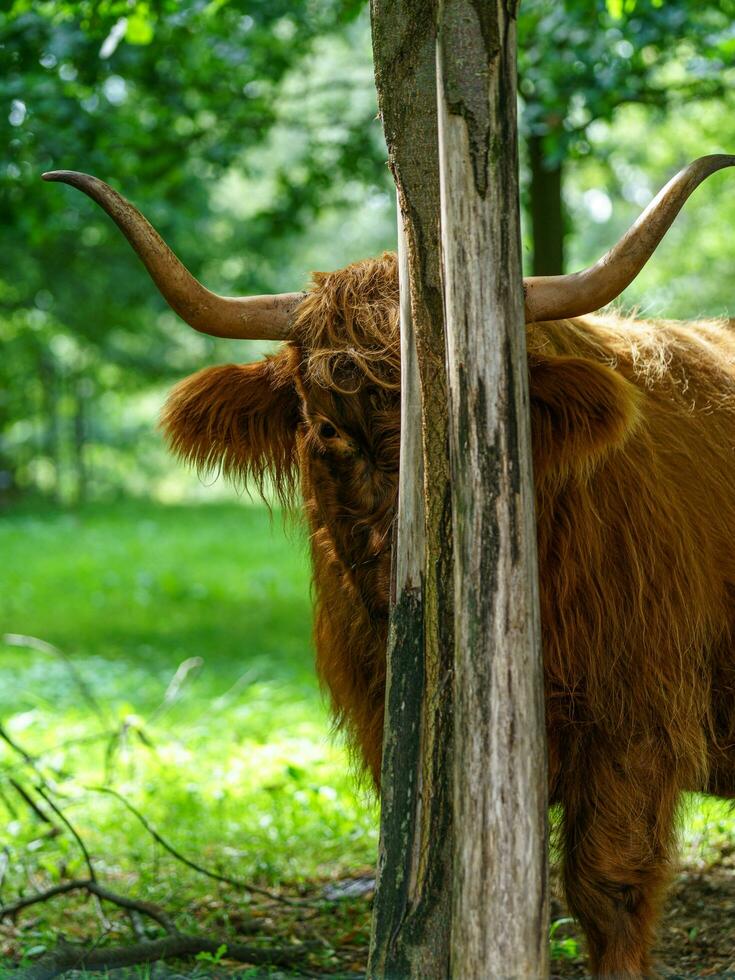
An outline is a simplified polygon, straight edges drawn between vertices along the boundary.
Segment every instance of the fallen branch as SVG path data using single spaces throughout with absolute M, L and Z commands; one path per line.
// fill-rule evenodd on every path
M 47 824 L 57 832 L 60 832 L 53 822 L 35 802 L 21 784 L 11 777 L 8 777 L 8 783 L 24 801 L 39 821 Z
M 75 879 L 55 886 L 31 896 L 27 896 L 7 905 L 0 907 L 0 919 L 13 916 L 27 908 L 61 895 L 76 891 L 84 891 L 129 911 L 134 911 L 145 915 L 157 922 L 170 934 L 176 934 L 177 930 L 169 916 L 158 905 L 142 900 L 132 899 L 113 892 L 92 879 Z
M 97 882 L 93 882 L 88 889 L 99 898 L 132 912 L 136 912 L 147 916 L 160 924 L 168 934 L 176 934 L 178 931 L 168 914 L 157 905 L 142 899 L 132 899 L 111 891 Z
M 38 794 L 46 803 L 67 828 L 77 843 L 82 853 L 84 860 L 89 872 L 90 880 L 96 881 L 96 873 L 94 869 L 90 854 L 81 836 L 75 827 L 47 793 L 44 786 L 38 785 L 34 788 Z M 50 789 L 46 783 L 46 789 Z
M 226 958 L 240 962 L 260 966 L 291 966 L 300 962 L 317 944 L 300 944 L 289 947 L 267 948 L 247 945 L 222 943 L 217 940 L 201 937 L 177 934 L 159 940 L 143 942 L 125 947 L 82 949 L 65 945 L 48 955 L 24 973 L 24 980 L 51 980 L 70 970 L 109 970 L 175 958 L 191 957 L 203 953 L 217 954 L 222 946 L 226 946 Z
M 210 870 L 200 865 L 183 855 L 161 836 L 142 813 L 122 795 L 110 787 L 99 786 L 97 787 L 88 787 L 89 790 L 114 796 L 134 815 L 155 841 L 177 860 L 197 872 L 211 879 L 228 884 L 236 888 L 266 897 L 276 902 L 293 907 L 315 907 L 315 903 L 304 900 L 290 899 L 240 879 L 236 879 Z
M 7 917 L 11 917 L 15 915 L 19 912 L 38 903 L 44 902 L 58 895 L 61 895 L 87 886 L 90 882 L 73 880 L 59 884 L 36 894 L 22 898 L 10 904 L 0 907 L 0 920 Z
M 36 759 L 32 756 L 15 741 L 10 736 L 2 725 L 0 725 L 0 738 L 8 744 L 8 746 L 22 758 L 25 764 L 36 770 Z

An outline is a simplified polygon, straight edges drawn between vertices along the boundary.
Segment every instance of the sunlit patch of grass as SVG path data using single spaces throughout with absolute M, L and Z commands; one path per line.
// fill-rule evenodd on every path
M 579 942 L 573 934 L 565 935 L 560 934 L 565 931 L 573 931 L 577 921 L 570 917 L 564 917 L 556 920 L 550 925 L 550 959 L 566 959 L 573 960 L 577 959 L 580 953 Z
M 705 867 L 718 860 L 725 854 L 732 853 L 735 848 L 735 809 L 732 802 L 698 794 L 692 794 L 686 797 L 682 807 L 681 838 L 683 859 L 688 866 Z
M 296 530 L 284 535 L 278 515 L 272 522 L 265 509 L 236 503 L 174 507 L 126 502 L 72 513 L 24 510 L 5 517 L 0 528 L 0 633 L 28 634 L 55 645 L 69 657 L 73 670 L 60 656 L 10 644 L 0 646 L 0 720 L 10 738 L 32 756 L 89 850 L 99 877 L 116 890 L 165 905 L 181 929 L 202 927 L 201 898 L 226 893 L 229 910 L 251 909 L 248 894 L 202 878 L 163 850 L 119 801 L 94 789 L 110 785 L 132 803 L 180 853 L 229 877 L 276 887 L 336 876 L 375 860 L 378 808 L 356 788 L 343 749 L 329 738 L 329 720 L 313 674 L 308 573 L 304 542 Z M 2 901 L 87 873 L 79 846 L 36 796 L 50 823 L 33 814 L 9 779 L 33 795 L 38 778 L 5 741 L 0 743 L 3 777 L 0 811 L 8 860 Z M 93 903 L 80 896 L 66 896 L 28 910 L 31 931 L 0 933 L 0 955 L 52 945 L 60 931 L 73 937 L 94 936 L 100 929 Z

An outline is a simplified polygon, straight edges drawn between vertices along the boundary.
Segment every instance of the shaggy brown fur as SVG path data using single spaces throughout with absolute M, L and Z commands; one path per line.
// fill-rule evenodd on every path
M 612 316 L 537 324 L 527 327 L 552 801 L 563 804 L 568 902 L 587 932 L 594 971 L 604 975 L 645 976 L 661 895 L 669 875 L 676 804 L 683 789 L 735 795 L 735 547 L 735 336 L 727 323 L 638 322 Z M 255 480 L 261 489 L 266 473 L 286 501 L 299 481 L 310 526 L 316 599 L 315 632 L 318 671 L 331 696 L 334 711 L 378 784 L 381 754 L 391 535 L 397 491 L 399 436 L 399 364 L 396 266 L 392 254 L 319 277 L 300 308 L 295 340 L 261 363 L 208 369 L 181 383 L 171 396 L 164 422 L 175 450 L 190 461 Z

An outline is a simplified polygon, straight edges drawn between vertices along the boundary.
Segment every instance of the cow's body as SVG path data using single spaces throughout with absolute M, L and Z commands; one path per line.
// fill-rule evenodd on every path
M 537 510 L 551 799 L 564 805 L 567 898 L 588 936 L 595 970 L 634 976 L 646 971 L 659 898 L 668 875 L 676 803 L 682 790 L 704 790 L 735 796 L 735 335 L 726 323 L 682 324 L 592 317 L 528 326 L 529 371 Z M 172 397 L 165 422 L 177 451 L 200 464 L 219 461 L 245 477 L 270 471 L 284 497 L 299 482 L 310 527 L 316 601 L 315 632 L 318 671 L 330 694 L 335 713 L 378 784 L 381 754 L 391 535 L 397 493 L 399 417 L 396 261 L 388 255 L 318 279 L 299 310 L 295 339 L 261 364 L 210 369 L 182 383 Z

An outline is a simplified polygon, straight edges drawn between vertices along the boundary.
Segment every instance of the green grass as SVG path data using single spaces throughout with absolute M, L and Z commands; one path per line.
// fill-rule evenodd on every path
M 43 505 L 22 507 L 0 517 L 0 633 L 32 636 L 59 647 L 74 669 L 57 654 L 0 642 L 0 725 L 30 755 L 88 848 L 101 881 L 118 892 L 157 902 L 174 916 L 180 929 L 225 937 L 256 930 L 281 942 L 308 935 L 288 912 L 265 912 L 245 891 L 216 883 L 182 866 L 159 846 L 118 799 L 92 789 L 105 783 L 123 795 L 184 855 L 225 875 L 261 885 L 318 894 L 321 880 L 363 869 L 375 860 L 378 808 L 353 780 L 344 750 L 330 738 L 328 716 L 313 673 L 308 559 L 302 530 L 284 530 L 280 516 L 245 500 L 183 505 L 128 501 L 66 512 Z M 0 739 L 0 856 L 7 855 L 1 902 L 86 873 L 80 847 L 69 832 L 58 833 L 35 817 L 8 779 L 32 795 L 38 776 Z M 93 902 L 72 894 L 30 909 L 13 925 L 0 926 L 0 962 L 29 963 L 64 935 L 75 941 L 131 942 L 132 934 L 125 914 L 106 908 L 110 928 L 102 925 Z M 685 805 L 682 838 L 687 862 L 704 866 L 735 839 L 735 821 L 726 803 L 691 796 Z M 368 941 L 369 909 L 364 902 L 330 907 L 311 927 L 343 952 L 339 963 L 327 947 L 320 962 L 326 969 L 358 968 Z M 551 939 L 556 958 L 577 957 L 576 940 L 567 927 Z M 187 661 L 190 668 L 175 693 L 172 679 Z M 130 976 L 150 976 L 145 966 Z M 192 968 L 206 975 L 206 962 Z
M 182 929 L 202 917 L 223 927 L 249 907 L 244 892 L 222 900 L 220 886 L 182 867 L 156 844 L 118 800 L 89 789 L 104 783 L 122 793 L 180 852 L 227 875 L 264 884 L 291 884 L 348 873 L 375 860 L 378 808 L 355 785 L 343 749 L 330 738 L 328 717 L 313 671 L 308 563 L 302 531 L 284 531 L 280 517 L 246 501 L 172 506 L 130 501 L 69 512 L 25 507 L 0 519 L 0 633 L 31 635 L 56 646 L 66 654 L 99 707 L 97 715 L 62 657 L 12 645 L 0 645 L 0 721 L 11 738 L 37 760 L 41 772 L 57 789 L 66 814 L 85 841 L 101 879 L 120 891 L 156 901 L 178 915 Z M 9 859 L 3 901 L 85 871 L 80 850 L 70 834 L 51 835 L 5 780 L 0 812 Z M 39 922 L 21 940 L 5 939 L 6 956 L 24 947 L 47 945 L 62 924 L 74 934 L 98 925 L 90 902 L 66 897 L 31 910 Z M 0 741 L 0 766 L 32 793 L 35 777 L 8 745 Z M 181 663 L 196 660 L 173 700 L 170 684 Z

